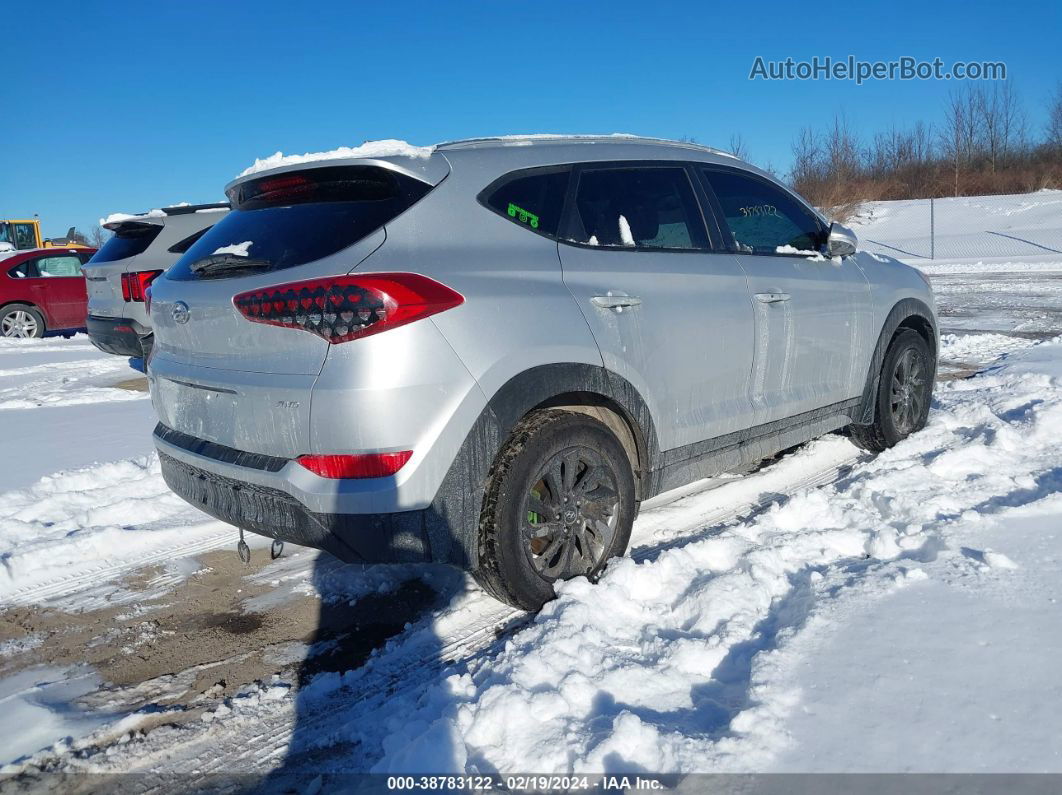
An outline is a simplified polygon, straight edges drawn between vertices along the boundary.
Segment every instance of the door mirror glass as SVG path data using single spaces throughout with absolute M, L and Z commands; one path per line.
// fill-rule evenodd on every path
M 834 222 L 830 226 L 828 238 L 828 254 L 832 257 L 844 257 L 855 253 L 857 248 L 857 236 L 851 229 L 838 223 Z

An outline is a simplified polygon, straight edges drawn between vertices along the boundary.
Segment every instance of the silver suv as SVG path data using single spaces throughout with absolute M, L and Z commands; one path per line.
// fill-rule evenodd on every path
M 639 503 L 665 490 L 751 462 L 840 428 L 864 449 L 882 450 L 925 425 L 938 349 L 933 296 L 920 272 L 891 259 L 856 252 L 854 237 L 764 173 L 724 153 L 690 144 L 614 136 L 455 141 L 418 153 L 315 161 L 249 174 L 226 187 L 233 209 L 152 286 L 156 344 L 149 366 L 162 471 L 171 488 L 192 504 L 242 529 L 327 550 L 346 561 L 437 561 L 465 567 L 498 599 L 533 610 L 552 597 L 556 580 L 600 573 L 609 557 L 624 554 Z
M 228 212 L 229 204 L 177 205 L 135 215 L 115 214 L 101 225 L 114 234 L 84 267 L 88 296 L 87 332 L 94 345 L 105 352 L 142 359 L 151 351 L 152 331 L 145 304 L 145 291 L 154 279 L 177 260 L 205 231 Z

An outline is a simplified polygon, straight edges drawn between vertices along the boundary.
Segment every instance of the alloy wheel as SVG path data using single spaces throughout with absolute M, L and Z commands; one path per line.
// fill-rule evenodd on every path
M 536 572 L 550 580 L 559 580 L 592 573 L 603 562 L 613 542 L 619 515 L 619 495 L 615 473 L 600 454 L 590 448 L 576 447 L 557 453 L 544 464 L 526 496 L 521 525 L 525 549 Z
M 924 411 L 926 403 L 926 370 L 924 361 L 915 348 L 908 348 L 897 360 L 892 374 L 890 396 L 890 406 L 893 420 L 897 430 L 902 435 L 907 435 L 913 431 Z
M 16 310 L 5 315 L 0 323 L 0 332 L 4 337 L 19 338 L 29 338 L 37 336 L 38 324 L 36 318 L 26 310 Z

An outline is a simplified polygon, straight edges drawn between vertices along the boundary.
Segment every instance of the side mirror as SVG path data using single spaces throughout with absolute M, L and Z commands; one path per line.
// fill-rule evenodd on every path
M 833 257 L 844 257 L 855 253 L 857 248 L 857 236 L 851 229 L 833 221 L 829 229 L 827 244 L 828 256 Z

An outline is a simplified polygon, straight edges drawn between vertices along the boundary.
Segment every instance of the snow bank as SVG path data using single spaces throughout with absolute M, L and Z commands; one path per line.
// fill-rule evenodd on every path
M 366 742 L 379 741 L 378 773 L 411 770 L 418 766 L 408 749 L 431 747 L 434 769 L 520 771 L 533 759 L 536 772 L 762 770 L 790 741 L 784 721 L 800 701 L 800 693 L 772 687 L 765 674 L 814 605 L 814 585 L 824 572 L 862 561 L 893 567 L 889 582 L 901 584 L 919 579 L 911 568 L 941 552 L 942 538 L 973 516 L 1004 513 L 1051 492 L 1044 479 L 1062 465 L 1062 339 L 1042 344 L 979 377 L 942 385 L 927 429 L 892 450 L 865 461 L 838 482 L 798 494 L 761 515 L 640 563 L 628 558 L 615 562 L 597 586 L 580 579 L 562 585 L 559 597 L 492 659 L 389 706 L 381 741 L 378 728 L 344 727 L 344 735 Z M 1008 565 L 995 555 L 986 568 Z
M 251 166 L 239 173 L 237 178 L 278 167 L 332 159 L 354 158 L 404 157 L 427 158 L 434 152 L 435 146 L 422 147 L 412 145 L 402 140 L 385 139 L 366 142 L 356 147 L 342 147 L 326 152 L 307 153 L 299 155 L 285 155 L 279 151 L 265 158 L 257 159 Z
M 931 254 L 938 260 L 1033 257 L 1056 254 L 1062 249 L 1062 190 L 1046 190 L 1027 194 L 941 198 L 933 200 L 932 217 L 929 199 L 870 202 L 862 204 L 857 215 L 849 223 L 858 232 L 861 248 L 932 265 Z
M 30 488 L 0 494 L 0 562 L 0 604 L 25 601 L 26 594 L 54 583 L 82 586 L 123 569 L 153 561 L 156 556 L 165 561 L 178 555 L 183 548 L 216 539 L 228 541 L 234 534 L 232 527 L 210 520 L 171 492 L 163 481 L 156 454 L 141 458 L 98 465 L 44 477 Z

